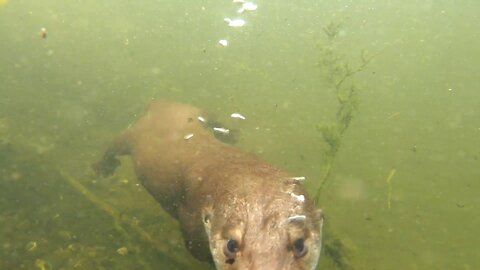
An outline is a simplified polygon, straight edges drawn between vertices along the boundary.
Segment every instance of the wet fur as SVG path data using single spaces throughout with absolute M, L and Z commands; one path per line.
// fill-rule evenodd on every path
M 102 160 L 95 167 L 98 172 L 106 175 L 111 174 L 119 163 L 115 156 L 131 154 L 137 176 L 153 197 L 174 217 L 180 221 L 187 248 L 197 259 L 214 261 L 217 269 L 314 269 L 317 264 L 321 246 L 321 230 L 323 219 L 321 211 L 315 208 L 303 187 L 299 182 L 292 179 L 290 175 L 276 167 L 268 164 L 253 155 L 241 151 L 216 139 L 204 124 L 197 120 L 198 116 L 205 116 L 198 108 L 185 104 L 163 101 L 157 101 L 152 103 L 149 109 L 132 128 L 128 129 L 115 140 L 106 152 Z M 302 239 L 307 250 L 306 254 L 297 257 L 295 243 L 297 239 Z M 239 248 L 232 256 L 226 248 L 227 242 L 232 239 L 239 243 Z M 304 215 L 305 219 L 288 219 L 297 215 Z M 298 199 L 297 195 L 305 195 L 305 202 Z M 190 139 L 185 139 L 186 134 L 194 134 Z

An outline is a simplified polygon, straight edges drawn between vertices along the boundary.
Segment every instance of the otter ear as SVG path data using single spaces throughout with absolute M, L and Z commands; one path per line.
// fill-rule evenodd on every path
M 213 208 L 208 206 L 202 209 L 202 222 L 204 226 L 205 231 L 209 240 L 211 239 L 211 226 L 213 215 Z
M 316 209 L 315 211 L 316 219 L 321 222 L 323 223 L 324 215 L 324 211 L 321 209 Z
M 317 221 L 319 226 L 320 234 L 322 234 L 323 225 L 324 219 L 324 211 L 321 209 L 316 209 L 315 212 L 315 217 Z
M 216 242 L 214 238 L 218 238 L 218 235 L 213 235 L 212 232 L 212 224 L 214 216 L 213 208 L 212 206 L 208 206 L 202 209 L 202 222 L 208 239 L 209 247 L 212 257 L 213 260 L 216 266 L 216 269 L 220 269 L 219 253 L 216 247 Z
M 317 209 L 315 212 L 318 221 L 319 237 L 318 235 L 319 251 L 318 251 L 320 254 L 322 247 L 323 231 L 324 213 L 322 209 Z
M 212 199 L 210 195 L 207 195 L 205 199 L 206 200 L 205 205 L 206 205 L 201 211 L 202 222 L 205 231 L 209 240 L 211 239 L 211 230 L 213 217 L 214 213 L 213 208 L 213 203 Z

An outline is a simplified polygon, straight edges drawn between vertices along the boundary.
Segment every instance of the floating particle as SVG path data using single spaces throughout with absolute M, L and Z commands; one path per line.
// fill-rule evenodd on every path
M 258 7 L 257 5 L 251 2 L 244 2 L 241 7 L 238 11 L 238 13 L 243 13 L 245 11 L 253 11 L 257 9 Z
M 231 19 L 226 17 L 225 19 L 224 17 L 224 21 L 228 23 L 229 26 L 234 27 L 240 27 L 244 26 L 246 22 L 244 21 L 246 20 L 240 19 Z
M 242 5 L 245 10 L 249 11 L 253 11 L 257 9 L 258 7 L 255 3 L 251 2 L 246 2 Z
M 230 133 L 230 130 L 228 129 L 216 127 L 215 127 L 212 129 L 216 132 L 223 134 L 225 134 L 225 135 Z
M 123 256 L 127 254 L 128 254 L 128 249 L 126 247 L 122 247 L 118 249 L 117 248 L 117 253 Z
M 222 39 L 218 41 L 219 44 L 225 47 L 228 46 L 228 40 L 224 39 Z
M 239 113 L 232 113 L 231 116 L 232 118 L 236 118 L 244 120 L 246 120 L 246 118 L 242 115 Z
M 194 135 L 195 134 L 191 133 L 184 136 L 185 141 L 186 140 L 190 140 Z
M 297 201 L 302 202 L 306 201 L 305 200 L 305 196 L 303 195 L 297 195 L 293 193 L 290 193 L 292 197 L 294 197 Z
M 47 36 L 47 32 L 46 28 L 42 27 L 40 30 L 39 34 L 41 38 L 45 39 Z
M 197 118 L 200 122 L 205 123 L 206 121 L 206 119 L 204 117 L 200 116 L 197 117 Z
M 289 217 L 288 220 L 291 221 L 303 221 L 307 218 L 306 217 L 305 215 L 296 215 Z
M 37 246 L 37 243 L 35 241 L 31 241 L 27 243 L 25 247 L 25 250 L 29 252 L 31 252 L 35 250 L 36 250 Z
M 35 266 L 41 270 L 47 270 L 52 269 L 52 268 L 51 264 L 46 261 L 42 259 L 36 259 L 35 262 Z
M 306 177 L 302 176 L 298 176 L 300 177 L 292 177 L 291 179 L 295 181 L 302 182 L 306 180 Z

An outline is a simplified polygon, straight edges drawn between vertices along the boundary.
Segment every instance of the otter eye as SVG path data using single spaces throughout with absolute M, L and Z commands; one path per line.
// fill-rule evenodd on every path
M 238 241 L 234 240 L 235 239 L 232 239 L 228 240 L 228 241 L 226 246 L 228 251 L 228 252 L 232 253 L 236 253 L 238 251 L 239 247 Z
M 230 264 L 232 264 L 235 262 L 236 252 L 238 252 L 239 249 L 239 245 L 238 241 L 233 239 L 229 239 L 226 244 L 224 249 L 224 253 L 227 258 L 226 262 Z
M 305 242 L 303 238 L 298 238 L 300 239 L 295 240 L 293 244 L 293 249 L 295 257 L 299 258 L 304 256 L 306 255 L 308 250 L 306 246 L 305 247 Z

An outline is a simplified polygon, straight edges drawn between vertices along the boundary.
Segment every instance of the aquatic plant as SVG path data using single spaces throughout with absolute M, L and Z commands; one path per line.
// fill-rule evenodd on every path
M 335 43 L 341 27 L 341 23 L 330 23 L 323 29 L 327 39 L 319 45 L 319 57 L 318 66 L 322 73 L 323 78 L 334 92 L 339 105 L 336 113 L 336 117 L 334 123 L 324 124 L 317 125 L 317 130 L 321 133 L 322 137 L 326 144 L 326 148 L 323 152 L 323 162 L 322 166 L 323 174 L 315 196 L 315 201 L 318 205 L 321 193 L 330 176 L 332 165 L 341 144 L 341 140 L 351 123 L 357 111 L 359 102 L 357 92 L 360 90 L 353 80 L 354 75 L 364 70 L 373 58 L 373 56 L 367 56 L 366 50 L 361 50 L 360 63 L 354 68 L 336 48 Z

